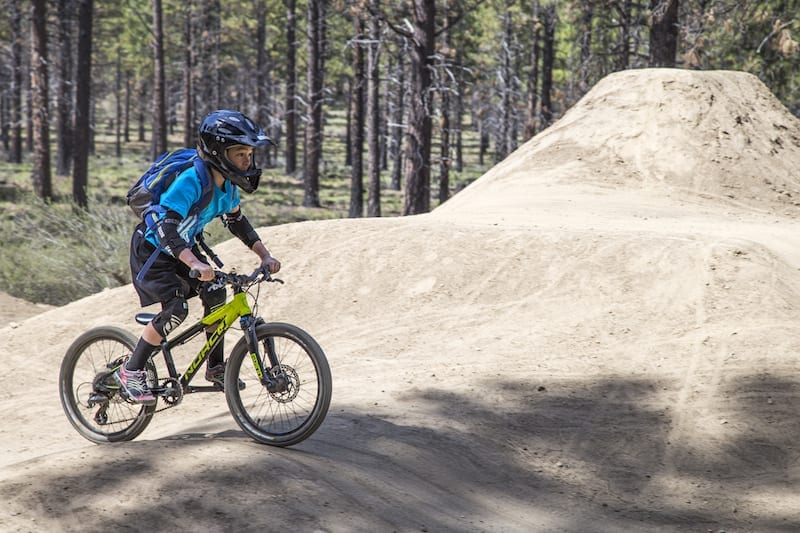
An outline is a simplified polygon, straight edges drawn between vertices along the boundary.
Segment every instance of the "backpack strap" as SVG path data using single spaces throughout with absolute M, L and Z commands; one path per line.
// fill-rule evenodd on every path
M 210 258 L 218 268 L 223 268 L 224 264 L 210 247 L 206 243 L 202 231 L 196 238 L 197 243 L 202 249 Z
M 202 191 L 200 200 L 193 206 L 192 211 L 198 213 L 208 206 L 213 196 L 213 190 L 214 186 L 209 175 L 205 162 L 201 158 L 194 159 L 194 166 L 197 173 L 200 178 Z M 218 268 L 222 268 L 224 265 L 220 259 L 206 243 L 202 231 L 194 238 L 202 249 L 214 263 Z
M 200 180 L 201 186 L 201 196 L 198 202 L 192 206 L 190 212 L 198 213 L 204 209 L 210 204 L 213 194 L 214 185 L 209 174 L 208 170 L 204 161 L 198 157 L 193 160 L 194 168 Z
M 160 243 L 149 257 L 136 277 L 137 281 L 141 282 L 147 272 L 153 264 L 159 255 L 163 247 Z
M 201 198 L 191 207 L 187 216 L 196 215 L 209 205 L 213 196 L 213 190 L 214 186 L 204 162 L 199 158 L 195 158 L 193 161 L 194 168 L 200 180 L 201 186 Z M 147 210 L 144 216 L 144 220 L 147 228 L 150 228 L 160 223 L 159 214 L 165 211 L 160 205 L 154 205 Z M 155 261 L 164 247 L 159 243 L 155 250 L 147 260 L 136 277 L 137 281 L 141 281 L 146 273 Z M 222 262 L 205 242 L 201 233 L 194 239 L 220 269 L 223 265 Z M 189 168 L 188 164 L 181 172 Z

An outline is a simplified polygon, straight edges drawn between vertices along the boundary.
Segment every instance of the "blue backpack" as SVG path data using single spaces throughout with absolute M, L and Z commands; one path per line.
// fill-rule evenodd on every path
M 208 206 L 213 196 L 213 185 L 203 162 L 199 157 L 195 149 L 183 148 L 170 152 L 166 152 L 160 156 L 127 192 L 127 203 L 136 215 L 144 221 L 148 228 L 152 228 L 159 221 L 161 213 L 165 212 L 164 208 L 159 205 L 160 197 L 174 181 L 178 175 L 189 168 L 194 166 L 200 179 L 202 192 L 201 197 L 191 208 L 187 216 L 195 215 Z M 160 244 L 137 275 L 138 280 L 142 279 L 163 248 Z M 219 264 L 218 259 L 208 248 L 203 241 L 201 234 L 197 240 L 206 252 Z
M 170 152 L 166 152 L 157 158 L 148 169 L 127 192 L 127 203 L 136 216 L 142 218 L 150 228 L 159 217 L 150 215 L 156 215 L 163 210 L 159 204 L 161 194 L 171 185 L 179 174 L 194 165 L 201 182 L 202 195 L 198 203 L 192 206 L 189 214 L 194 214 L 200 211 L 208 205 L 213 195 L 213 186 L 203 163 L 200 159 L 195 149 L 183 148 Z

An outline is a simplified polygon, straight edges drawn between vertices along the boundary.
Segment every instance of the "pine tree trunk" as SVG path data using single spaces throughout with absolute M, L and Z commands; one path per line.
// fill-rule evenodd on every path
M 501 107 L 500 111 L 502 118 L 500 122 L 500 130 L 497 137 L 497 144 L 495 154 L 495 163 L 502 161 L 508 154 L 510 150 L 509 142 L 511 121 L 512 88 L 512 82 L 513 74 L 511 70 L 512 29 L 510 8 L 511 4 L 510 0 L 506 0 L 506 7 L 503 22 L 503 37 L 501 71 Z
M 616 61 L 616 70 L 620 71 L 628 69 L 630 65 L 630 57 L 632 14 L 633 7 L 632 0 L 624 0 L 619 10 L 619 41 L 617 46 L 618 50 Z
M 307 74 L 308 92 L 307 96 L 309 117 L 306 127 L 305 145 L 306 159 L 304 182 L 304 195 L 303 206 L 308 207 L 320 207 L 319 195 L 320 177 L 320 167 L 322 159 L 322 127 L 323 81 L 325 25 L 325 0 L 308 0 L 308 59 Z
M 58 39 L 60 43 L 58 50 L 59 57 L 58 82 L 58 98 L 56 98 L 57 114 L 56 132 L 57 136 L 56 175 L 66 176 L 70 174 L 73 154 L 73 129 L 72 125 L 73 95 L 72 89 L 74 85 L 73 72 L 73 50 L 72 45 L 73 39 L 72 22 L 73 18 L 72 3 L 67 0 L 58 0 Z
M 531 65 L 528 80 L 527 122 L 525 128 L 525 134 L 526 138 L 531 138 L 537 133 L 537 109 L 538 103 L 539 66 L 541 54 L 541 30 L 540 7 L 538 0 L 533 0 L 532 11 L 532 22 L 533 26 L 532 31 L 531 56 L 530 61 Z
M 546 127 L 550 125 L 553 117 L 552 100 L 553 82 L 553 74 L 555 58 L 555 31 L 556 17 L 555 6 L 551 4 L 545 8 L 544 27 L 544 38 L 542 60 L 542 78 L 541 101 L 541 109 L 543 126 Z
M 197 142 L 197 130 L 194 105 L 193 80 L 193 53 L 194 41 L 192 37 L 193 30 L 192 17 L 192 9 L 193 3 L 191 0 L 187 0 L 184 7 L 184 33 L 183 37 L 184 55 L 183 84 L 183 93 L 184 113 L 183 120 L 184 140 L 183 144 L 187 147 L 193 147 Z
M 592 27 L 594 15 L 594 3 L 591 1 L 586 1 L 583 7 L 582 20 L 582 31 L 580 37 L 580 55 L 579 78 L 578 83 L 581 94 L 587 92 L 589 88 L 589 68 L 592 57 L 591 53 L 592 37 Z
M 365 69 L 363 47 L 360 42 L 354 42 L 352 64 L 353 74 L 350 91 L 350 120 L 348 152 L 351 168 L 351 178 L 349 212 L 349 218 L 363 217 L 363 152 L 365 119 L 364 100 L 364 89 Z M 363 39 L 364 26 L 363 13 L 355 13 L 354 18 L 354 33 L 356 41 Z
M 78 0 L 78 40 L 77 44 L 78 58 L 76 80 L 75 135 L 75 150 L 73 176 L 73 198 L 77 204 L 85 207 L 88 203 L 87 191 L 88 177 L 88 161 L 90 138 L 90 104 L 91 82 L 91 54 L 92 32 L 93 0 Z
M 402 172 L 402 153 L 403 125 L 405 113 L 405 64 L 406 46 L 399 46 L 397 56 L 396 76 L 397 80 L 397 88 L 391 132 L 391 140 L 390 147 L 392 163 L 392 168 L 390 180 L 390 189 L 397 191 L 401 190 Z
M 115 79 L 115 118 L 114 122 L 115 132 L 115 151 L 116 157 L 120 158 L 122 155 L 121 143 L 122 103 L 122 80 L 121 57 L 121 51 L 118 47 L 117 51 Z
M 455 152 L 455 167 L 456 171 L 460 172 L 464 170 L 463 155 L 463 122 L 464 104 L 463 95 L 466 89 L 464 79 L 464 75 L 463 60 L 459 51 L 457 63 L 459 67 L 456 79 L 457 81 L 457 87 L 455 107 L 455 144 L 454 148 Z
M 678 41 L 678 22 L 679 0 L 651 0 L 652 25 L 650 33 L 650 57 L 649 66 L 654 67 L 675 67 Z
M 131 81 L 131 72 L 126 69 L 125 76 L 125 95 L 124 118 L 123 136 L 126 143 L 130 141 L 130 120 L 131 98 L 131 91 L 130 87 Z
M 256 63 L 256 70 L 255 74 L 256 84 L 256 100 L 255 104 L 256 110 L 255 122 L 264 129 L 267 124 L 267 92 L 266 81 L 267 65 L 266 34 L 266 23 L 267 9 L 265 0 L 256 0 L 255 5 L 256 35 L 255 43 Z
M 450 168 L 451 164 L 450 149 L 451 151 L 450 142 L 451 129 L 450 120 L 450 87 L 445 81 L 440 88 L 441 101 L 440 110 L 440 138 L 439 191 L 438 199 L 440 204 L 446 202 L 449 197 Z M 450 46 L 449 37 L 449 31 L 445 31 L 442 35 L 443 48 L 447 50 Z M 444 79 L 449 79 L 445 75 Z
M 368 192 L 367 215 L 371 217 L 377 217 L 381 216 L 380 199 L 381 195 L 380 186 L 380 149 L 380 119 L 379 88 L 380 84 L 379 55 L 380 24 L 378 18 L 374 16 L 370 18 L 370 30 L 369 34 L 370 40 L 368 63 L 367 108 L 368 132 L 367 148 L 368 158 Z M 379 0 L 371 0 L 371 10 L 376 13 L 379 8 Z
M 9 16 L 12 67 L 10 108 L 11 134 L 11 150 L 9 156 L 9 161 L 17 164 L 22 162 L 22 103 L 23 69 L 21 22 L 22 16 L 19 6 L 19 0 L 7 0 Z
M 296 85 L 297 81 L 296 64 L 297 45 L 296 40 L 296 0 L 286 0 L 286 9 L 287 13 L 286 24 L 287 51 L 286 58 L 286 78 L 285 126 L 286 132 L 285 139 L 285 170 L 287 174 L 294 174 L 297 168 L 297 137 L 296 104 Z
M 430 162 L 432 131 L 432 105 L 431 100 L 432 76 L 432 59 L 434 55 L 435 25 L 435 3 L 429 0 L 413 0 L 414 18 L 414 31 L 411 41 L 411 70 L 415 73 L 409 110 L 406 140 L 405 170 L 404 175 L 405 185 L 402 215 L 410 215 L 430 212 Z
M 449 183 L 451 159 L 450 156 L 450 135 L 451 131 L 450 122 L 450 97 L 449 93 L 446 89 L 442 92 L 441 99 L 441 139 L 440 167 L 439 188 L 439 203 L 442 204 L 449 198 Z
M 52 184 L 49 139 L 49 115 L 47 37 L 47 27 L 46 0 L 32 0 L 32 7 L 31 84 L 31 101 L 33 132 L 34 158 L 32 174 L 34 189 L 41 198 L 48 201 L 52 199 Z
M 152 153 L 153 159 L 167 150 L 166 105 L 164 55 L 163 20 L 162 0 L 153 0 L 152 8 L 153 22 L 154 73 L 153 92 L 153 124 Z

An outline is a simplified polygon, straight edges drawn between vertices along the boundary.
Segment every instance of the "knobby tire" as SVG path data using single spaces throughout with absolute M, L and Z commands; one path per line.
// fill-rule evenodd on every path
M 76 430 L 84 437 L 91 441 L 98 443 L 126 441 L 133 439 L 143 432 L 150 422 L 156 409 L 156 404 L 147 406 L 133 403 L 124 400 L 118 391 L 109 393 L 104 414 L 105 419 L 101 424 L 97 419 L 102 403 L 89 406 L 89 399 L 95 380 L 109 375 L 102 380 L 106 383 L 114 383 L 110 375 L 114 367 L 114 362 L 132 353 L 137 339 L 128 332 L 119 328 L 106 326 L 91 329 L 74 341 L 67 351 L 61 365 L 59 381 L 60 399 L 67 417 Z M 148 361 L 146 369 L 150 374 L 152 384 L 157 382 L 156 371 L 152 361 Z
M 260 382 L 245 337 L 233 347 L 226 369 L 225 383 L 226 399 L 232 416 L 244 432 L 259 443 L 282 447 L 294 445 L 306 439 L 317 430 L 325 418 L 331 400 L 332 382 L 330 368 L 324 353 L 316 341 L 305 331 L 293 325 L 282 323 L 268 323 L 257 326 L 256 333 L 265 368 L 270 366 L 266 352 L 268 343 L 274 347 L 282 368 L 291 381 L 287 391 L 272 393 Z M 245 386 L 242 390 L 239 384 L 240 380 Z

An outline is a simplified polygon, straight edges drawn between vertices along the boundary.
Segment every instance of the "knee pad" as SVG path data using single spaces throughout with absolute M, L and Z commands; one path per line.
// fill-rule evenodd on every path
M 177 296 L 172 299 L 162 304 L 162 310 L 153 320 L 153 325 L 157 332 L 163 337 L 165 337 L 185 320 L 188 315 L 188 303 L 186 299 L 180 296 Z

